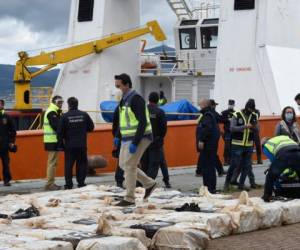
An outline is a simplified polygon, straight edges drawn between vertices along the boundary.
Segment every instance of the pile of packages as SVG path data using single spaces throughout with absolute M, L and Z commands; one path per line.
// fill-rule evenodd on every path
M 130 249 L 134 250 L 155 249 L 163 250 L 172 249 L 205 249 L 211 239 L 272 227 L 300 222 L 300 200 L 293 200 L 284 202 L 278 201 L 270 203 L 265 203 L 259 198 L 249 198 L 247 192 L 242 192 L 239 199 L 232 199 L 228 196 L 210 194 L 205 187 L 201 187 L 198 194 L 186 194 L 173 190 L 156 189 L 147 202 L 143 202 L 144 189 L 136 188 L 136 206 L 123 208 L 113 205 L 124 196 L 124 190 L 116 187 L 91 185 L 79 189 L 22 195 L 8 195 L 0 198 L 0 249 L 71 250 L 79 250 Z

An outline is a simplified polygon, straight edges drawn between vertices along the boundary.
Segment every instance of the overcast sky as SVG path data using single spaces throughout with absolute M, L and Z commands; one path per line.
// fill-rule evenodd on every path
M 21 50 L 32 50 L 65 43 L 67 34 L 69 16 L 70 4 L 71 0 L 0 0 L 0 63 L 5 64 L 14 64 L 17 58 L 16 53 Z M 167 45 L 173 46 L 173 26 L 176 21 L 176 17 L 168 5 L 165 0 L 141 0 L 141 23 L 143 24 L 150 20 L 157 19 L 162 26 L 168 37 Z M 154 45 L 151 40 L 150 46 Z

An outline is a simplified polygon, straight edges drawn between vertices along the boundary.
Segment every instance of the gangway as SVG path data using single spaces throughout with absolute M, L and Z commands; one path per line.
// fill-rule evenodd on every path
M 185 0 L 167 0 L 167 2 L 176 15 L 179 20 L 186 19 L 190 19 L 194 16 L 193 15 L 188 5 Z

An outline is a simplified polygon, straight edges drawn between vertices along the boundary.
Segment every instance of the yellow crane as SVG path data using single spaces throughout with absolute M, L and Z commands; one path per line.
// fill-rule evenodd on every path
M 93 53 L 100 53 L 105 49 L 109 48 L 141 36 L 150 33 L 158 41 L 164 41 L 166 37 L 157 21 L 152 21 L 147 23 L 144 27 L 137 28 L 120 34 L 113 34 L 105 38 L 88 42 L 62 49 L 46 53 L 44 52 L 38 55 L 30 57 L 28 55 L 25 51 L 18 52 L 19 59 L 16 63 L 14 75 L 15 91 L 15 108 L 23 110 L 32 108 L 32 105 L 30 95 L 31 94 L 30 87 L 31 79 L 60 64 L 66 63 Z M 31 73 L 28 66 L 39 66 L 42 65 L 46 65 L 39 70 Z

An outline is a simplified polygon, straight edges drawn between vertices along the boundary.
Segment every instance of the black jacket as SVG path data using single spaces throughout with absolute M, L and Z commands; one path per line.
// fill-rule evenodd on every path
M 3 115 L 0 111 L 0 149 L 1 151 L 5 150 L 4 151 L 8 150 L 9 146 L 9 143 L 15 143 L 16 136 L 16 132 L 14 124 L 11 118 L 8 114 L 4 113 Z
M 221 123 L 222 121 L 222 117 L 221 116 L 215 109 L 211 109 L 211 111 L 215 117 L 217 122 L 217 123 Z
M 165 116 L 165 112 L 156 105 L 152 104 L 148 104 L 148 108 L 150 116 L 150 120 L 152 128 L 153 140 L 149 147 L 152 148 L 158 148 L 162 147 L 164 142 L 164 138 L 167 132 L 167 122 Z
M 79 148 L 87 148 L 87 132 L 91 132 L 94 128 L 94 124 L 89 115 L 85 112 L 75 109 L 77 110 L 70 110 L 66 113 L 62 115 L 59 125 L 58 130 L 58 134 L 59 146 L 64 145 L 64 149 Z
M 213 150 L 217 148 L 220 135 L 220 131 L 219 128 L 218 123 L 214 114 L 211 110 L 210 108 L 205 108 L 201 110 L 201 114 L 203 115 L 198 124 L 196 131 L 196 147 L 199 152 L 198 145 L 199 142 L 204 142 L 204 148 L 207 149 L 213 149 Z
M 47 116 L 49 123 L 52 129 L 57 133 L 57 131 L 59 124 L 61 116 L 61 110 L 57 113 L 53 111 L 49 112 Z M 57 151 L 58 149 L 58 143 L 44 143 L 46 152 L 47 151 Z
M 152 135 L 144 135 L 147 124 L 146 113 L 146 105 L 144 99 L 138 94 L 132 97 L 132 98 L 130 107 L 136 118 L 139 121 L 136 133 L 134 138 L 132 141 L 133 144 L 138 145 L 141 140 L 144 137 L 149 137 L 147 138 L 152 139 Z M 114 122 L 113 129 L 117 132 L 116 137 L 120 138 L 121 140 L 121 134 L 119 128 L 119 111 L 118 113 L 118 117 L 114 117 Z M 120 102 L 119 106 L 122 107 L 125 105 L 123 98 L 122 98 Z M 117 114 L 117 111 L 115 111 L 115 114 Z
M 234 112 L 235 112 L 234 109 L 227 109 L 221 112 L 221 121 L 224 125 L 224 132 L 225 134 L 229 134 L 231 133 L 230 130 L 230 121 L 233 116 Z

